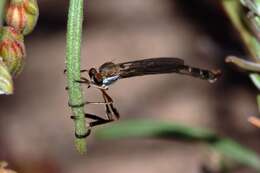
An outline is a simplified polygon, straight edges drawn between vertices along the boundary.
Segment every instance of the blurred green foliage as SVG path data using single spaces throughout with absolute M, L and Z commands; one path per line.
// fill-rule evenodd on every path
M 3 24 L 5 11 L 5 6 L 7 1 L 5 0 L 1 0 L 0 3 L 0 26 L 4 25 Z
M 239 32 L 243 42 L 249 53 L 249 56 L 253 59 L 254 63 L 259 63 L 260 61 L 260 45 L 259 41 L 260 23 L 259 21 L 260 19 L 259 13 L 260 9 L 260 1 L 258 0 L 222 0 L 221 2 L 225 10 L 231 21 L 234 26 L 238 31 Z M 250 73 L 250 78 L 258 89 L 260 88 L 260 77 L 258 73 Z M 259 102 L 258 103 L 258 107 L 260 107 Z M 247 10 L 244 9 L 247 8 Z
M 207 129 L 195 128 L 186 127 L 179 124 L 149 120 L 133 120 L 131 121 L 123 121 L 116 123 L 110 125 L 97 130 L 96 135 L 99 139 L 116 139 L 134 137 L 164 138 L 176 140 L 183 140 L 191 142 L 197 142 L 204 143 L 218 152 L 222 154 L 226 157 L 231 159 L 241 164 L 249 166 L 254 168 L 260 172 L 260 157 L 254 152 L 231 139 L 224 137 L 222 137 L 211 131 Z

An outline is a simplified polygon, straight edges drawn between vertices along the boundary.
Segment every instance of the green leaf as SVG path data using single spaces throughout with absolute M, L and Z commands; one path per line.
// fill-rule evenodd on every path
M 249 75 L 250 77 L 250 78 L 254 84 L 258 89 L 259 91 L 260 89 L 260 75 L 255 73 Z
M 243 146 L 239 144 L 233 140 L 226 138 L 221 138 L 217 141 L 209 144 L 213 147 L 220 152 L 228 157 L 237 161 L 241 163 L 242 164 L 247 165 L 256 169 L 260 171 L 260 159 L 258 155 L 252 151 Z
M 199 140 L 203 139 L 204 140 L 211 139 L 215 137 L 215 134 L 212 132 L 197 128 L 191 128 L 183 126 L 176 124 L 167 123 L 163 122 L 149 120 L 145 120 L 145 121 L 140 120 L 138 121 L 127 121 L 118 123 L 114 123 L 113 125 L 103 129 L 97 131 L 97 136 L 101 138 L 106 138 L 110 139 L 111 138 L 132 137 L 159 137 L 171 135 L 185 139 L 192 139 Z
M 257 98 L 258 111 L 260 112 L 260 95 L 258 93 Z
M 257 154 L 243 146 L 231 139 L 218 136 L 217 134 L 206 129 L 198 128 L 194 128 L 186 127 L 181 125 L 164 122 L 148 120 L 131 120 L 133 121 L 128 121 L 116 123 L 112 125 L 97 130 L 96 134 L 98 138 L 105 139 L 117 139 L 129 137 L 148 137 L 159 138 L 165 137 L 175 139 L 188 140 L 196 142 L 203 142 L 207 144 L 214 149 L 221 153 L 225 156 L 230 158 L 240 163 L 254 168 L 260 172 L 260 158 Z

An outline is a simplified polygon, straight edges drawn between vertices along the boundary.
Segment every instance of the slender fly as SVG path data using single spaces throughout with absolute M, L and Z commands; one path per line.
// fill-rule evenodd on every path
M 105 102 L 87 102 L 81 105 L 75 105 L 78 106 L 82 106 L 85 104 L 104 104 L 106 108 L 106 118 L 103 118 L 96 115 L 85 113 L 85 117 L 94 120 L 89 124 L 90 128 L 99 125 L 103 124 L 119 119 L 120 115 L 116 108 L 114 107 L 112 98 L 108 95 L 106 91 L 109 87 L 111 85 L 115 83 L 121 79 L 139 76 L 176 73 L 189 76 L 197 78 L 208 81 L 212 83 L 218 80 L 221 74 L 221 70 L 208 70 L 190 66 L 185 64 L 183 60 L 178 58 L 166 57 L 162 57 L 156 58 L 145 59 L 120 63 L 107 62 L 101 65 L 98 69 L 92 68 L 89 70 L 82 70 L 82 72 L 88 72 L 89 78 L 81 77 L 81 80 L 75 82 L 84 83 L 89 87 L 93 87 L 97 88 L 101 91 L 104 101 Z M 84 136 L 85 137 L 91 133 L 89 129 L 89 133 Z M 74 105 L 70 105 L 71 107 L 76 106 Z M 74 119 L 77 117 L 71 117 Z M 75 135 L 79 138 L 80 136 Z

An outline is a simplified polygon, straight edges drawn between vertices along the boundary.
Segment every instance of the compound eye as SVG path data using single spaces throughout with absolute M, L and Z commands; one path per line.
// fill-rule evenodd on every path
M 103 80 L 101 74 L 100 76 L 100 72 L 99 74 L 95 68 L 91 68 L 89 71 L 89 75 L 92 81 L 94 81 L 94 83 L 98 85 L 102 85 L 103 84 Z
M 95 68 L 91 68 L 89 71 L 89 75 L 91 79 L 92 78 L 97 74 L 97 70 Z

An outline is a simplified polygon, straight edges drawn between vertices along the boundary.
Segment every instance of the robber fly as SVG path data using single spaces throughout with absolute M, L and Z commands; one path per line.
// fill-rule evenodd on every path
M 120 116 L 117 110 L 113 105 L 113 101 L 106 91 L 110 85 L 121 79 L 139 76 L 160 74 L 175 73 L 191 76 L 197 78 L 204 80 L 208 80 L 210 82 L 214 82 L 220 77 L 221 73 L 219 70 L 214 71 L 202 69 L 185 65 L 184 60 L 178 58 L 164 57 L 159 58 L 153 58 L 140 60 L 121 63 L 116 64 L 112 62 L 107 62 L 100 66 L 98 70 L 92 67 L 90 70 L 82 70 L 82 72 L 88 72 L 90 80 L 84 77 L 81 77 L 81 80 L 75 82 L 83 83 L 87 84 L 89 88 L 92 86 L 99 89 L 102 93 L 104 101 L 102 104 L 105 104 L 106 110 L 107 119 L 102 118 L 98 116 L 91 114 L 86 114 L 86 117 L 91 119 L 95 121 L 89 123 L 90 127 L 91 127 L 103 124 L 119 119 Z

